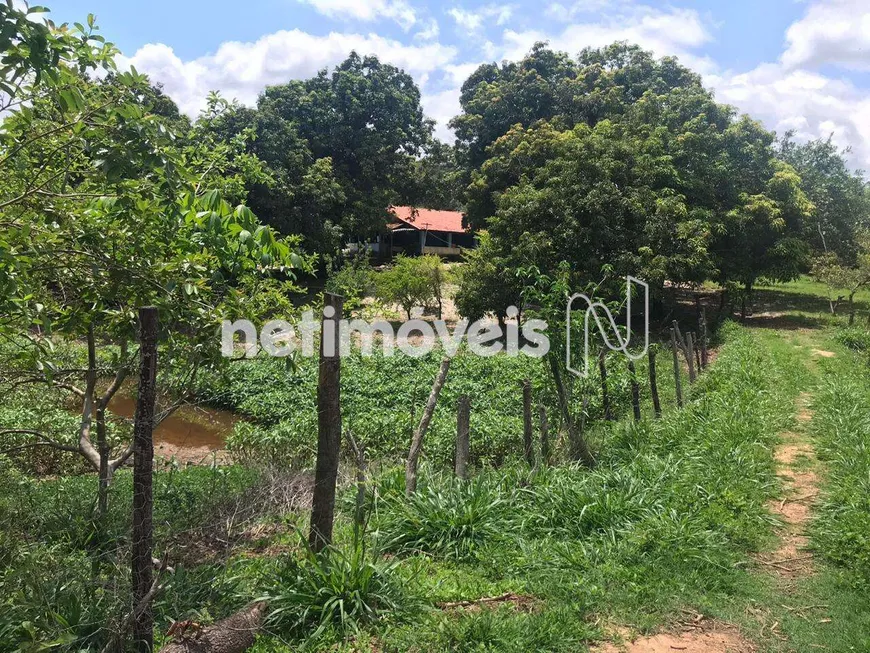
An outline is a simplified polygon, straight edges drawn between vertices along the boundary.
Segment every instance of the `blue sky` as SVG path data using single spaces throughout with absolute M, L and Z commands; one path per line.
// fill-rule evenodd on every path
M 431 0 L 249 0 L 245 3 L 222 0 L 42 0 L 51 7 L 56 22 L 79 20 L 94 12 L 104 35 L 120 47 L 128 62 L 160 81 L 185 112 L 195 116 L 212 88 L 251 105 L 264 86 L 310 75 L 343 59 L 351 49 L 376 54 L 412 73 L 423 93 L 424 109 L 438 121 L 438 136 L 451 138 L 445 122 L 458 111 L 458 91 L 464 78 L 481 62 L 520 58 L 536 40 L 548 40 L 552 46 L 575 55 L 584 45 L 599 46 L 622 38 L 639 44 L 660 56 L 673 54 L 701 74 L 720 100 L 733 104 L 779 132 L 793 128 L 801 139 L 832 136 L 839 145 L 852 148 L 851 160 L 856 167 L 870 168 L 870 0 L 734 0 L 730 1 L 584 0 L 526 0 L 502 3 L 465 0 L 438 3 Z

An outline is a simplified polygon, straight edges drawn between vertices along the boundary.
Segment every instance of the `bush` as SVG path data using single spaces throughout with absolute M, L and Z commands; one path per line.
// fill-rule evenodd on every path
M 400 255 L 395 260 L 392 267 L 379 273 L 376 278 L 376 285 L 378 297 L 387 302 L 400 305 L 410 320 L 411 310 L 416 307 L 427 307 L 438 303 L 439 313 L 446 272 L 440 257 L 434 256 L 407 257 Z
M 289 557 L 277 576 L 272 591 L 263 598 L 269 602 L 270 612 L 267 622 L 268 626 L 293 636 L 315 638 L 330 630 L 341 634 L 357 632 L 361 625 L 375 622 L 386 613 L 396 614 L 408 609 L 413 602 L 403 589 L 403 585 L 395 572 L 396 562 L 389 563 L 370 559 L 365 547 L 356 540 L 348 552 L 332 547 L 315 554 L 302 542 L 307 555 L 300 559 Z
M 511 500 L 510 493 L 502 493 L 501 488 L 486 477 L 479 477 L 467 482 L 454 479 L 431 480 L 408 498 L 400 494 L 388 494 L 383 504 L 378 506 L 376 541 L 381 550 L 402 553 L 423 552 L 456 559 L 468 558 L 504 531 L 506 510 Z
M 372 294 L 374 287 L 374 271 L 371 266 L 367 251 L 361 250 L 345 260 L 342 266 L 330 274 L 325 287 L 328 292 L 344 296 L 344 310 L 352 311 L 359 308 L 366 296 Z
M 870 350 L 870 331 L 864 328 L 856 326 L 850 326 L 839 329 L 836 333 L 836 340 L 847 347 L 859 352 L 864 352 Z

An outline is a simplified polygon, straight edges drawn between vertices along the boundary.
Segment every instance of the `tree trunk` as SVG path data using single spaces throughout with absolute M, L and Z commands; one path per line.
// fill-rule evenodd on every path
M 540 449 L 541 447 L 540 458 L 541 466 L 545 467 L 549 466 L 550 458 L 550 450 L 548 424 L 546 409 L 542 403 L 539 407 Z
M 630 377 L 633 412 L 635 421 L 641 421 L 640 396 L 640 391 L 636 376 L 636 369 L 633 361 L 629 359 L 628 366 Z
M 611 408 L 607 384 L 606 359 L 606 350 L 602 347 L 599 351 L 598 361 L 599 367 L 601 388 L 602 392 L 602 402 L 605 420 L 611 421 L 614 419 Z
M 457 409 L 457 427 L 455 461 L 455 473 L 458 478 L 465 480 L 468 478 L 467 468 L 470 448 L 470 400 L 468 395 L 462 395 L 458 398 Z
M 334 517 L 336 486 L 338 472 L 341 435 L 340 377 L 339 334 L 339 322 L 342 316 L 343 297 L 327 292 L 323 311 L 317 395 L 318 411 L 318 443 L 309 537 L 309 545 L 314 552 L 318 552 L 331 543 Z
M 428 400 L 419 424 L 414 433 L 406 465 L 406 495 L 409 496 L 416 491 L 417 483 L 417 469 L 423 445 L 423 439 L 427 430 L 436 406 L 438 397 L 447 377 L 451 361 L 450 357 L 445 357 L 442 361 Z
M 682 408 L 683 404 L 680 364 L 679 361 L 677 339 L 676 330 L 672 327 L 670 331 L 675 381 L 675 387 L 676 399 L 678 407 Z
M 140 371 L 134 422 L 133 442 L 134 446 L 132 538 L 132 605 L 137 606 L 147 596 L 152 587 L 153 519 L 153 433 L 156 392 L 158 314 L 156 307 L 144 307 L 139 310 L 140 328 Z M 151 653 L 153 646 L 153 614 L 149 603 L 135 619 L 132 630 L 136 650 L 140 653 Z
M 365 448 L 363 443 L 358 443 L 354 437 L 352 432 L 348 430 L 348 437 L 355 455 L 356 467 L 357 492 L 354 517 L 354 523 L 358 529 L 362 529 L 365 523 L 365 505 L 367 465 L 365 455 Z
M 109 462 L 111 452 L 108 443 L 107 438 L 105 416 L 105 409 L 98 406 L 96 412 L 96 423 L 98 446 L 99 459 L 98 482 L 98 493 L 97 510 L 95 519 L 99 529 L 102 525 L 108 509 L 108 493 L 112 478 L 112 471 L 110 467 Z
M 257 603 L 223 620 L 194 632 L 181 634 L 181 638 L 165 645 L 160 649 L 159 653 L 242 653 L 254 645 L 256 636 L 260 629 L 266 610 L 265 603 Z
M 661 408 L 657 385 L 656 360 L 656 354 L 655 350 L 652 346 L 648 348 L 648 360 L 650 387 L 651 395 L 653 403 L 655 418 L 661 418 Z
M 573 459 L 581 462 L 586 467 L 592 468 L 596 464 L 585 440 L 582 430 L 578 431 L 571 415 L 568 397 L 558 362 L 551 352 L 548 357 L 552 374 L 556 387 L 560 411 L 568 433 L 570 454 Z
M 741 310 L 741 320 L 745 320 L 747 316 L 747 302 L 750 301 L 753 284 L 752 282 L 746 282 L 744 288 L 742 295 Z
M 530 379 L 525 379 L 522 383 L 523 415 L 523 443 L 524 457 L 529 467 L 534 467 L 535 459 L 533 441 L 532 406 L 532 389 Z

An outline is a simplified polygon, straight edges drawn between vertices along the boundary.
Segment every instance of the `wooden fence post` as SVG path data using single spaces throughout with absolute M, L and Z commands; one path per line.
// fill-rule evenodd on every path
M 548 428 L 548 423 L 546 409 L 542 403 L 539 407 L 539 417 L 541 457 L 541 465 L 546 468 L 549 464 L 550 450 Z
M 654 346 L 650 346 L 648 349 L 648 360 L 650 387 L 651 395 L 654 409 L 655 417 L 660 418 L 662 413 L 661 408 L 657 385 L 656 360 L 656 354 Z
M 462 395 L 458 398 L 457 407 L 457 427 L 455 461 L 455 473 L 458 478 L 465 480 L 468 478 L 467 468 L 470 450 L 470 398 L 466 395 Z
M 339 322 L 342 316 L 343 297 L 328 292 L 324 297 L 319 364 L 319 375 L 317 393 L 318 415 L 318 443 L 309 537 L 309 544 L 314 552 L 319 552 L 332 542 L 336 487 L 341 439 L 340 373 L 339 338 Z
M 602 400 L 605 420 L 611 421 L 614 419 L 611 407 L 607 384 L 606 359 L 606 352 L 603 346 L 599 351 L 598 363 L 599 363 L 600 378 L 602 394 Z
M 705 309 L 703 307 L 701 313 L 700 336 L 701 362 L 701 366 L 704 370 L 708 365 L 709 361 L 707 345 L 708 334 L 707 333 L 707 325 Z
M 689 383 L 694 383 L 698 376 L 695 372 L 695 344 L 692 340 L 692 333 L 690 332 L 686 334 L 686 361 L 689 365 Z
M 136 652 L 141 653 L 151 653 L 153 648 L 153 614 L 148 594 L 152 591 L 153 547 L 153 433 L 156 397 L 158 311 L 156 307 L 144 307 L 139 309 L 140 335 L 140 370 L 134 421 L 133 440 L 133 465 L 132 550 L 131 554 L 133 622 L 132 629 Z
M 676 400 L 678 407 L 682 408 L 683 404 L 680 367 L 678 352 L 677 337 L 676 330 L 672 327 L 670 330 L 672 354 L 673 354 L 673 361 L 675 381 Z
M 414 433 L 406 465 L 406 497 L 416 492 L 418 464 L 423 445 L 423 439 L 427 430 L 436 406 L 438 397 L 446 379 L 450 366 L 451 358 L 445 357 L 442 361 L 431 391 L 420 422 Z
M 522 383 L 523 415 L 523 437 L 524 457 L 527 463 L 530 467 L 534 467 L 535 459 L 533 441 L 532 402 L 532 389 L 530 379 L 524 379 Z
M 640 398 L 640 391 L 636 376 L 636 369 L 633 361 L 630 358 L 628 362 L 628 367 L 630 375 L 630 379 L 632 400 L 633 412 L 635 421 L 641 421 Z

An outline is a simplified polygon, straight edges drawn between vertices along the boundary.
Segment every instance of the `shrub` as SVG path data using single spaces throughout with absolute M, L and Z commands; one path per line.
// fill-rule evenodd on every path
M 356 540 L 348 552 L 332 547 L 315 554 L 305 545 L 306 555 L 300 559 L 289 558 L 276 577 L 273 589 L 265 598 L 269 603 L 270 611 L 267 625 L 287 634 L 315 638 L 331 629 L 340 633 L 357 632 L 361 625 L 377 621 L 384 613 L 399 613 L 412 605 L 395 570 L 397 562 L 386 562 L 370 559 L 365 546 Z
M 446 275 L 443 264 L 438 256 L 405 257 L 400 255 L 396 258 L 392 267 L 379 273 L 376 278 L 376 285 L 378 297 L 385 301 L 400 305 L 410 320 L 411 310 L 416 307 L 423 307 L 438 303 L 439 309 L 442 296 L 442 288 Z
M 344 296 L 344 309 L 351 311 L 360 307 L 364 298 L 373 292 L 374 278 L 374 272 L 370 263 L 367 251 L 361 251 L 345 260 L 341 267 L 331 273 L 324 288 L 329 292 Z
M 836 334 L 837 341 L 855 351 L 862 352 L 870 350 L 870 331 L 864 328 L 856 326 L 850 326 L 839 329 Z
M 467 482 L 450 479 L 427 483 L 408 498 L 398 494 L 388 495 L 379 507 L 376 540 L 382 550 L 403 553 L 423 552 L 451 558 L 466 558 L 472 556 L 485 544 L 493 540 L 504 531 L 507 506 L 511 495 L 502 496 L 502 489 L 486 477 L 479 477 Z

